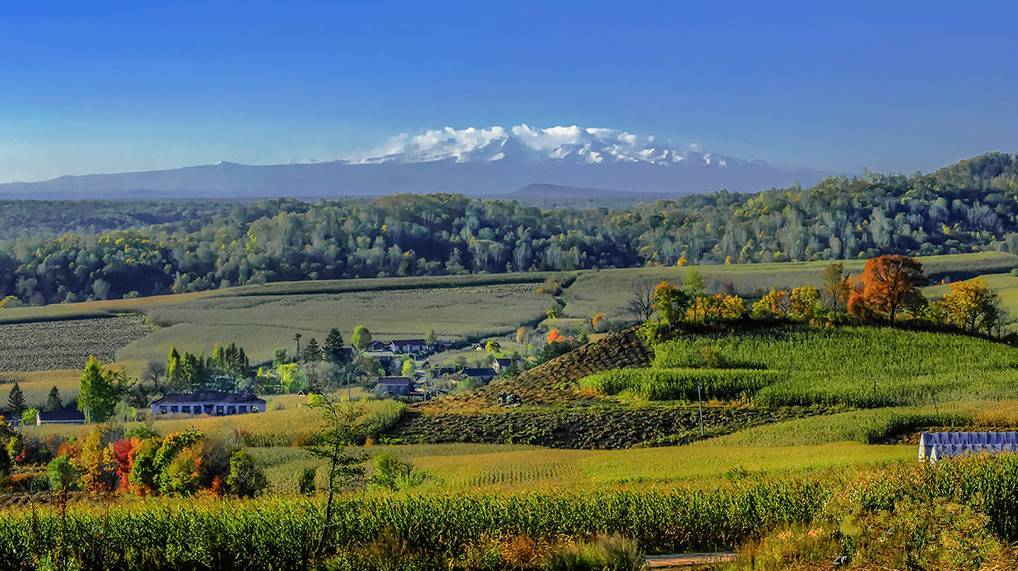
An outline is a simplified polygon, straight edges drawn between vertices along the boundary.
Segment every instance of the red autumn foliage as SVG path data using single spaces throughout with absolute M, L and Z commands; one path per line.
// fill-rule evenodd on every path
M 919 296 L 919 287 L 925 285 L 926 280 L 923 274 L 921 263 L 911 257 L 898 255 L 886 255 L 868 260 L 859 279 L 859 285 L 854 287 L 848 302 L 848 311 L 854 315 L 862 315 L 867 311 L 877 310 L 887 314 L 889 321 L 893 324 L 898 310 L 912 300 Z
M 549 344 L 561 342 L 565 341 L 568 337 L 563 336 L 560 331 L 556 328 L 552 328 L 548 333 L 546 339 L 546 343 Z
M 129 476 L 134 463 L 134 457 L 142 440 L 135 438 L 129 439 L 120 439 L 113 444 L 113 461 L 116 467 L 116 473 L 119 489 L 125 491 L 130 490 Z

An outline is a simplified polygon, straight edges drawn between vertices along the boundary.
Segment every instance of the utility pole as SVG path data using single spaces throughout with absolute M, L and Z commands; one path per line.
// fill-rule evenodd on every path
M 701 395 L 702 383 L 698 382 L 697 388 L 698 394 L 698 410 L 699 422 L 701 437 L 703 437 L 705 433 L 704 430 L 703 419 L 702 400 Z

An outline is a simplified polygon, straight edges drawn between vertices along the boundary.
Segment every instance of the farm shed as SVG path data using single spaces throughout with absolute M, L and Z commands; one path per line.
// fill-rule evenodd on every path
M 60 410 L 56 411 L 42 411 L 38 413 L 36 420 L 36 425 L 51 424 L 85 424 L 86 417 L 81 411 L 75 410 Z
M 154 401 L 151 406 L 152 413 L 157 416 L 164 415 L 187 414 L 197 415 L 202 414 L 219 416 L 262 412 L 266 411 L 266 401 L 249 393 L 237 393 L 204 391 L 192 393 L 170 393 Z
M 940 459 L 975 453 L 981 453 L 1018 452 L 1018 432 L 923 432 L 920 437 L 917 457 L 921 460 L 935 462 Z
M 463 368 L 460 372 L 464 377 L 475 379 L 483 383 L 486 383 L 494 379 L 498 374 L 494 368 L 488 367 L 480 367 L 478 368 Z
M 377 381 L 374 391 L 378 395 L 409 396 L 413 390 L 413 380 L 408 377 L 380 377 Z

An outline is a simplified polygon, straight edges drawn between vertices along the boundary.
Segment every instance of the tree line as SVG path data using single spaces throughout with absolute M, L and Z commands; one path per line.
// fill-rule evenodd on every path
M 96 203 L 93 214 L 85 215 L 82 203 L 0 202 L 0 296 L 31 304 L 119 298 L 290 280 L 433 275 L 668 265 L 872 258 L 884 254 L 932 255 L 987 250 L 1018 252 L 1018 160 L 1015 155 L 996 153 L 976 157 L 928 174 L 901 175 L 893 174 L 827 178 L 811 188 L 791 187 L 745 195 L 727 192 L 688 196 L 622 209 L 543 209 L 503 200 L 484 200 L 444 194 L 303 202 L 290 199 L 239 203 L 157 202 Z

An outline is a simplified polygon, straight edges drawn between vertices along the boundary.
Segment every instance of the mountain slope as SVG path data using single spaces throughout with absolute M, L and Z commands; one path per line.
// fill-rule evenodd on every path
M 415 137 L 400 136 L 379 154 L 354 160 L 282 165 L 245 165 L 228 162 L 166 170 L 59 177 L 49 181 L 0 184 L 0 198 L 131 198 L 295 196 L 299 197 L 370 196 L 397 193 L 426 193 L 445 192 L 480 195 L 510 192 L 535 182 L 565 186 L 619 189 L 632 192 L 682 194 L 713 191 L 724 188 L 734 191 L 752 191 L 798 183 L 811 184 L 825 175 L 815 170 L 779 168 L 759 161 L 748 161 L 692 150 L 680 150 L 644 137 L 610 129 L 586 129 L 574 126 L 536 129 L 523 125 L 508 130 L 501 128 L 428 131 Z

